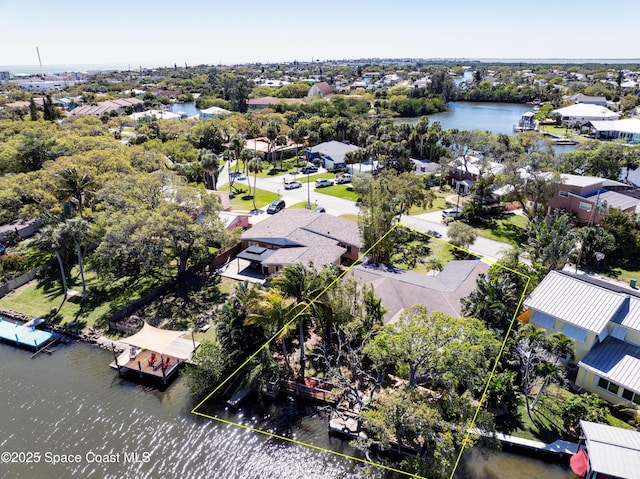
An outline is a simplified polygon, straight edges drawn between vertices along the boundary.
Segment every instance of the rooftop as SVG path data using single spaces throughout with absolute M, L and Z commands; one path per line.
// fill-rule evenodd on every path
M 640 348 L 610 336 L 601 343 L 597 345 L 579 362 L 579 366 L 597 375 L 622 386 L 639 394 L 640 394 Z
M 595 472 L 621 478 L 636 479 L 640 478 L 640 471 L 638 467 L 640 463 L 640 433 L 638 432 L 580 420 L 580 425 L 585 438 L 591 470 Z
M 563 116 L 574 117 L 595 117 L 611 119 L 618 119 L 620 115 L 602 106 L 584 103 L 580 103 L 572 105 L 566 107 L 553 110 L 554 113 L 557 113 Z
M 625 302 L 627 295 L 595 285 L 559 271 L 551 271 L 534 290 L 529 297 L 525 300 L 524 305 L 534 310 L 597 334 L 601 333 L 609 321 L 613 321 Z
M 640 134 L 640 119 L 634 118 L 628 118 L 630 119 L 625 119 L 610 121 L 594 121 L 590 122 L 593 128 L 599 131 L 616 131 L 633 134 Z

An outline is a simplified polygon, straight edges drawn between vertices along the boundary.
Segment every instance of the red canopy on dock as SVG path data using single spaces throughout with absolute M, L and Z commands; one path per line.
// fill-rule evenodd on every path
M 581 478 L 585 478 L 586 474 L 589 469 L 589 460 L 587 455 L 586 450 L 582 449 L 571 457 L 570 462 L 570 466 L 573 472 Z

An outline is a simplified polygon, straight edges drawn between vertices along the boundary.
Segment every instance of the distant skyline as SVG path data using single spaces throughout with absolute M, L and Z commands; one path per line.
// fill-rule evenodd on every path
M 599 1 L 563 2 L 540 0 L 533 2 L 458 0 L 454 2 L 397 0 L 393 2 L 352 0 L 342 2 L 331 0 L 310 4 L 286 0 L 268 3 L 251 0 L 225 3 L 185 0 L 178 2 L 159 0 L 152 2 L 114 0 L 104 3 L 70 0 L 49 1 L 35 0 L 0 0 L 0 65 L 38 65 L 37 46 L 44 66 L 77 64 L 151 66 L 210 64 L 260 63 L 363 58 L 442 58 L 631 59 L 640 57 L 637 36 L 637 22 L 640 6 L 637 0 L 621 0 L 610 6 Z

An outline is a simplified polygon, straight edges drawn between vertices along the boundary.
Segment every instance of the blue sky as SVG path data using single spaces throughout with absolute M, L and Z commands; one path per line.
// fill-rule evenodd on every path
M 140 0 L 98 2 L 94 0 L 0 0 L 0 65 L 37 65 L 36 45 L 40 50 L 43 64 L 96 64 L 165 65 L 235 63 L 373 57 L 470 58 L 638 58 L 640 54 L 637 32 L 640 4 L 637 0 L 602 1 L 496 0 L 412 0 L 378 1 L 344 0 L 300 1 L 282 0 L 268 1 Z

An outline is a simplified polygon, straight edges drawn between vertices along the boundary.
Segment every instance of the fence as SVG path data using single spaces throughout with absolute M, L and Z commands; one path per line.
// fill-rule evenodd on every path
M 24 274 L 18 277 L 5 282 L 0 287 L 0 298 L 4 297 L 7 294 L 17 288 L 26 284 L 31 281 L 35 278 L 39 268 L 35 268 Z

